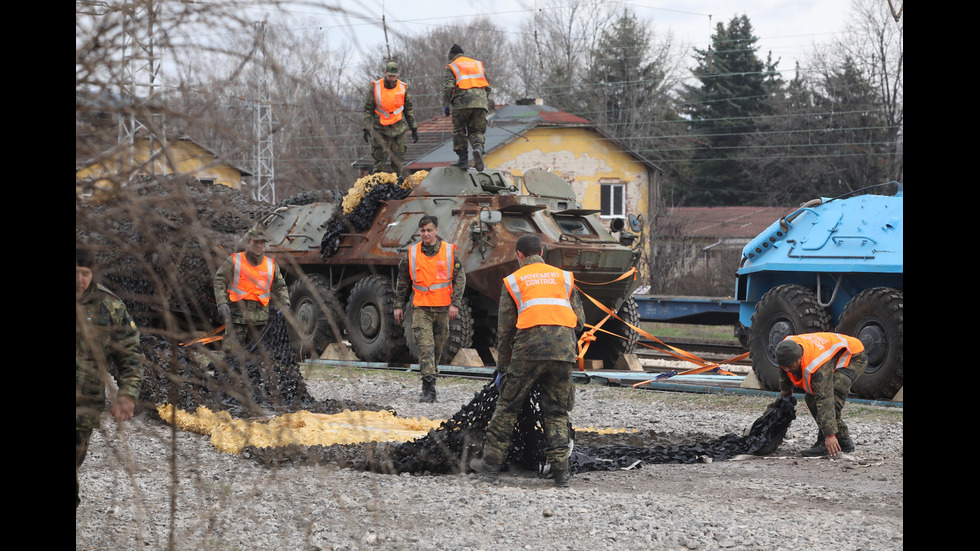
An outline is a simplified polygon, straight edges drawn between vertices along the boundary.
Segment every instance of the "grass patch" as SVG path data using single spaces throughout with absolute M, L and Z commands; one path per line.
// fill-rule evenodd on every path
M 735 340 L 734 335 L 734 327 L 725 325 L 717 326 L 653 322 L 644 322 L 639 326 L 649 333 L 660 339 L 669 338 L 699 339 L 722 340 Z

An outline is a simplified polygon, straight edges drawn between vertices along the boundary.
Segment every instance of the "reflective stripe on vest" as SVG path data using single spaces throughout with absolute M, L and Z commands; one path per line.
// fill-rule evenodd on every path
M 421 250 L 421 243 L 416 243 L 409 248 L 409 266 L 414 294 L 413 304 L 417 306 L 447 306 L 451 304 L 452 294 L 452 280 L 456 246 L 443 241 L 436 255 L 429 257 Z
M 577 317 L 571 305 L 570 299 L 574 282 L 571 272 L 558 269 L 544 263 L 534 263 L 525 266 L 505 278 L 504 282 L 517 307 L 517 329 L 543 325 L 555 325 L 567 327 L 577 327 Z
M 405 104 L 405 84 L 399 80 L 394 88 L 389 89 L 384 86 L 384 78 L 374 82 L 375 102 L 376 106 L 375 113 L 379 115 L 380 124 L 387 126 L 394 124 L 401 120 Z
M 456 86 L 461 89 L 480 88 L 490 86 L 485 76 L 484 67 L 482 62 L 466 57 L 458 57 L 452 62 L 448 64 L 456 78 Z
M 803 355 L 801 359 L 802 376 L 798 379 L 790 374 L 791 381 L 797 386 L 804 389 L 808 393 L 813 394 L 811 378 L 813 374 L 836 354 L 843 349 L 845 350 L 834 367 L 835 370 L 848 366 L 853 355 L 864 351 L 864 345 L 860 340 L 849 336 L 826 332 L 789 336 L 785 338 L 800 344 L 803 349 Z
M 233 254 L 234 270 L 232 283 L 228 288 L 229 299 L 233 302 L 244 300 L 252 300 L 260 302 L 264 306 L 268 305 L 271 295 L 271 287 L 275 272 L 275 265 L 270 257 L 265 256 L 263 261 L 257 266 L 252 266 L 245 258 L 245 252 Z

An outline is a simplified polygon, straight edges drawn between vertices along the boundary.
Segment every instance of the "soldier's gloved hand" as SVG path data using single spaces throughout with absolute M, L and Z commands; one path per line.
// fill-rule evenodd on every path
M 366 130 L 363 130 L 363 136 L 365 143 L 370 143 L 370 134 L 369 130 L 364 129 Z
M 231 313 L 229 305 L 226 302 L 218 306 L 218 312 L 220 316 L 224 319 L 230 318 Z
M 444 106 L 443 110 L 444 116 L 449 117 L 451 113 L 450 109 L 448 106 Z
M 417 143 L 418 141 L 418 132 L 417 128 L 412 128 L 411 131 L 412 139 L 413 143 Z
M 495 379 L 494 384 L 499 394 L 501 390 L 504 380 L 506 376 L 505 373 L 498 371 Z

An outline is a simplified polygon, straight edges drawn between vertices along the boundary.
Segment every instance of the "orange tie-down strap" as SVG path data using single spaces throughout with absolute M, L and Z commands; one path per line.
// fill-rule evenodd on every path
M 618 316 L 610 309 L 575 286 L 577 290 L 600 309 L 607 314 L 600 322 L 594 325 L 585 324 L 588 329 L 578 340 L 578 365 L 580 370 L 584 371 L 584 356 L 591 342 L 596 340 L 595 333 L 599 331 L 625 340 L 625 337 L 601 328 L 604 323 L 612 316 L 645 337 L 665 347 L 664 349 L 637 342 L 637 344 L 665 353 L 681 360 L 693 363 L 700 367 L 677 373 L 675 375 L 689 375 L 712 371 L 726 375 L 735 375 L 720 366 L 738 361 L 748 356 L 749 352 L 733 357 L 718 363 L 707 361 L 691 353 L 667 344 L 646 331 L 629 323 Z M 634 388 L 652 382 L 652 379 L 632 385 Z M 615 282 L 631 273 L 627 272 Z
M 209 334 L 184 343 L 179 343 L 180 346 L 184 347 L 189 346 L 195 344 L 205 344 L 216 341 L 221 340 L 223 337 L 217 334 L 225 329 L 225 325 L 221 325 L 221 326 L 215 329 Z

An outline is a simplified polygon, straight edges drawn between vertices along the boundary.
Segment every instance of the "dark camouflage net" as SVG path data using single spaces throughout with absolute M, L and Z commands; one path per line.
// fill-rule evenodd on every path
M 251 418 L 306 410 L 315 413 L 339 413 L 346 409 L 379 411 L 391 409 L 375 404 L 314 399 L 309 393 L 296 359 L 287 325 L 282 315 L 277 313 L 263 331 L 258 342 L 251 344 L 245 351 L 244 358 L 207 356 L 186 348 L 176 348 L 158 337 L 142 336 L 141 343 L 148 362 L 140 399 L 151 408 L 163 403 L 173 404 L 179 409 L 193 412 L 199 405 L 215 411 L 225 410 L 238 418 Z
M 369 190 L 354 209 L 348 214 L 344 214 L 343 209 L 337 208 L 325 225 L 327 229 L 322 238 L 320 252 L 324 259 L 332 256 L 339 250 L 340 237 L 342 233 L 364 232 L 372 226 L 377 209 L 387 200 L 403 199 L 411 193 L 411 189 L 405 188 L 396 183 L 377 184 Z
M 308 393 L 297 363 L 286 325 L 281 316 L 275 316 L 262 335 L 260 343 L 250 351 L 252 360 L 240 364 L 232 360 L 225 366 L 213 363 L 205 370 L 193 370 L 191 361 L 161 362 L 154 383 L 145 385 L 143 399 L 157 403 L 163 398 L 188 411 L 205 404 L 213 410 L 226 409 L 245 417 L 304 410 L 332 414 L 354 405 L 316 401 Z M 404 443 L 341 444 L 328 446 L 290 446 L 274 448 L 245 447 L 241 455 L 269 466 L 333 464 L 342 467 L 383 473 L 450 474 L 465 472 L 470 459 L 481 455 L 485 430 L 492 416 L 498 394 L 492 382 L 488 382 L 472 400 L 425 437 Z M 766 455 L 778 448 L 790 423 L 795 419 L 795 397 L 776 400 L 754 424 L 746 436 L 726 435 L 716 438 L 673 445 L 669 435 L 639 434 L 597 436 L 581 434 L 570 459 L 571 472 L 620 470 L 658 463 L 694 463 L 706 460 L 721 461 L 740 455 Z M 510 467 L 540 471 L 544 463 L 544 434 L 538 392 L 532 391 L 518 420 L 507 462 Z M 356 404 L 359 409 L 391 409 L 367 404 Z M 163 383 L 172 380 L 182 381 L 176 389 Z M 230 392 L 232 388 L 244 389 L 239 392 Z M 625 440 L 627 444 L 608 444 Z M 170 400 L 172 392 L 180 395 Z

